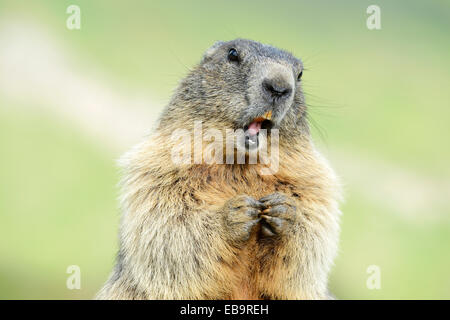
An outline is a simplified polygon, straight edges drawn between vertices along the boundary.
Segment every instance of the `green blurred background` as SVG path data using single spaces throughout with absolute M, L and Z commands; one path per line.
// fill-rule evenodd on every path
M 215 40 L 229 40 L 237 37 L 250 38 L 286 49 L 303 59 L 306 69 L 303 79 L 316 142 L 340 175 L 345 188 L 340 251 L 331 275 L 330 288 L 339 299 L 450 299 L 450 165 L 449 130 L 450 103 L 450 4 L 447 0 L 419 1 L 200 1 L 33 1 L 0 1 L 0 299 L 91 299 L 111 271 L 117 247 L 117 231 L 119 216 L 116 185 L 119 178 L 115 160 L 147 133 L 178 82 Z M 75 3 L 81 7 L 81 30 L 66 29 L 67 7 Z M 381 7 L 381 30 L 368 30 L 366 7 L 375 3 Z M 366 287 L 367 267 L 375 264 L 381 269 L 381 290 L 370 290 Z M 68 290 L 66 269 L 70 264 L 81 267 L 81 290 Z

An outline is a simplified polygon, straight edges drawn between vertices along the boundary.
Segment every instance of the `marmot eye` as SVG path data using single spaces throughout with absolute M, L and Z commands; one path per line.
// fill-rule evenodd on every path
M 239 60 L 239 58 L 237 50 L 233 48 L 231 48 L 228 53 L 228 59 L 229 61 L 238 62 Z
M 303 71 L 301 71 L 298 75 L 297 80 L 300 81 L 302 77 Z

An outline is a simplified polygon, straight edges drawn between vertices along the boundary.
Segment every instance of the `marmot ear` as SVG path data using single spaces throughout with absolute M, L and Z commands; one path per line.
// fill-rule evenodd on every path
M 203 56 L 201 63 L 207 62 L 210 59 L 220 46 L 224 44 L 224 42 L 222 41 L 217 41 L 208 49 L 206 51 Z

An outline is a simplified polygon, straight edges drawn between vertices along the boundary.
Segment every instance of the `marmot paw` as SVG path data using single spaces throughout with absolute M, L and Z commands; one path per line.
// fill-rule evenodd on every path
M 281 236 L 289 232 L 290 228 L 294 227 L 297 218 L 295 201 L 286 195 L 279 193 L 274 193 L 264 197 L 259 200 L 264 206 L 260 216 L 261 218 L 261 233 L 263 237 L 268 237 Z
M 241 243 L 249 240 L 251 234 L 255 226 L 257 225 L 261 218 L 259 216 L 262 205 L 259 201 L 246 195 L 239 195 L 227 201 L 224 206 L 224 217 L 225 228 L 228 232 L 230 240 L 235 243 Z

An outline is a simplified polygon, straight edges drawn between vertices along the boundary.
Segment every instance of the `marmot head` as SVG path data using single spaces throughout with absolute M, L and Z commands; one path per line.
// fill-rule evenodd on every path
M 304 104 L 301 81 L 303 72 L 303 66 L 301 61 L 288 52 L 250 40 L 237 39 L 226 42 L 218 42 L 208 49 L 199 63 L 180 84 L 173 97 L 171 102 L 160 119 L 160 126 L 176 126 L 182 128 L 190 128 L 193 121 L 201 121 L 205 126 L 220 129 L 244 129 L 246 136 L 246 146 L 258 145 L 258 137 L 262 128 L 268 131 L 275 128 L 279 130 L 280 139 L 291 137 L 297 135 L 299 131 L 309 132 L 305 119 L 306 108 Z

